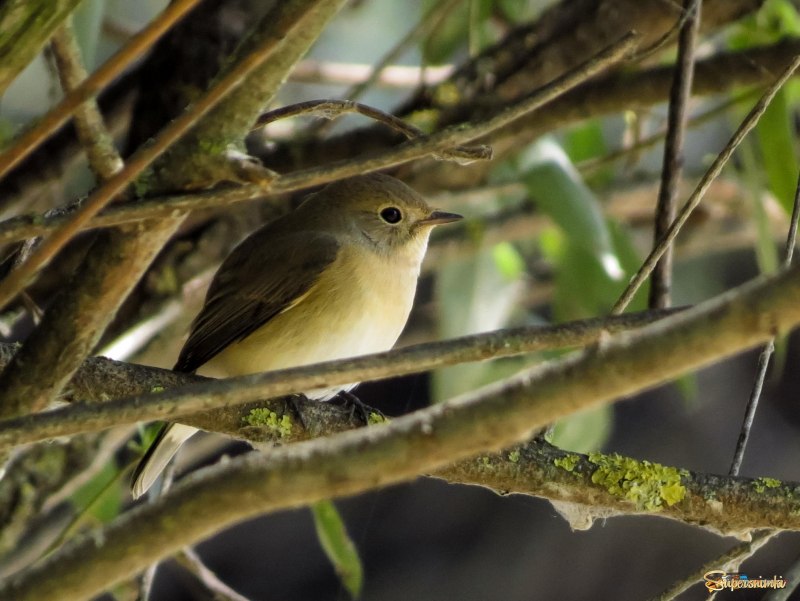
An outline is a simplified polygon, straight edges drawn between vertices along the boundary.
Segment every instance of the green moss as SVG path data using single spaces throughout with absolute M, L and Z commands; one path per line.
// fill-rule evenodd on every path
M 778 479 L 763 477 L 757 479 L 753 481 L 753 486 L 758 493 L 763 493 L 768 488 L 776 488 L 780 487 L 781 483 Z
M 367 418 L 368 425 L 384 424 L 389 422 L 389 419 L 385 416 L 377 412 L 370 412 Z
M 266 428 L 274 432 L 281 438 L 285 438 L 291 435 L 293 426 L 291 418 L 285 414 L 279 417 L 277 413 L 266 408 L 256 408 L 251 410 L 244 419 L 245 423 L 250 426 Z
M 229 141 L 225 140 L 204 138 L 197 141 L 198 151 L 204 155 L 221 155 L 228 149 Z
M 609 493 L 633 502 L 641 509 L 656 511 L 665 505 L 670 506 L 683 500 L 686 494 L 686 489 L 681 483 L 681 477 L 687 475 L 685 471 L 646 461 L 639 461 L 615 454 L 609 455 L 598 453 L 591 453 L 588 460 L 598 467 L 592 474 L 592 482 L 604 487 Z
M 486 470 L 492 470 L 494 467 L 491 460 L 489 456 L 483 456 L 476 458 L 477 463 L 480 468 Z
M 572 472 L 580 460 L 580 455 L 576 454 L 569 454 L 554 460 L 554 464 L 568 472 Z
M 153 394 L 156 394 L 164 392 L 165 388 L 163 386 L 158 385 L 151 387 L 151 388 L 149 392 Z
M 143 198 L 148 195 L 152 187 L 152 172 L 149 169 L 137 177 L 133 183 L 134 194 L 138 198 Z
M 520 457 L 520 453 L 518 450 L 514 450 L 508 453 L 508 460 L 515 464 L 519 462 Z

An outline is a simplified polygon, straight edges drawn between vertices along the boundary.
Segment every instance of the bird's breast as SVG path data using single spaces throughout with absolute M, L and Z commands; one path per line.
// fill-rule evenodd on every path
M 420 267 L 418 261 L 388 258 L 358 247 L 341 249 L 337 258 L 301 300 L 273 318 L 246 338 L 228 347 L 208 363 L 199 373 L 212 376 L 230 376 L 291 367 L 384 351 L 392 348 L 404 328 L 412 306 Z

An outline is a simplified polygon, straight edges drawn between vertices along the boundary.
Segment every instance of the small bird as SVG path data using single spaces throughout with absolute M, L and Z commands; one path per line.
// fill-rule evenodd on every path
M 194 321 L 174 370 L 214 377 L 232 377 L 391 350 L 403 330 L 411 310 L 421 265 L 433 226 L 460 220 L 462 216 L 433 209 L 421 196 L 397 179 L 378 173 L 338 181 L 307 197 L 296 210 L 260 228 L 240 243 L 223 262 L 210 285 L 203 308 Z M 132 495 L 136 499 L 148 490 L 183 442 L 198 430 L 182 424 L 167 424 L 133 472 Z M 307 396 L 325 401 L 356 384 L 333 390 L 308 391 Z

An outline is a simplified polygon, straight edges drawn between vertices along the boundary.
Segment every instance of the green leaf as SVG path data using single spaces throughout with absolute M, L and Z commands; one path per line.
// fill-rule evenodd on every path
M 543 138 L 527 148 L 519 158 L 523 181 L 540 210 L 551 218 L 564 232 L 571 242 L 587 251 L 600 265 L 610 279 L 619 280 L 624 274 L 612 244 L 611 237 L 598 201 L 592 192 L 584 183 L 562 148 L 551 139 Z
M 738 22 L 734 27 L 734 32 L 728 38 L 728 44 L 731 49 L 740 50 L 757 46 L 764 46 L 772 44 L 785 37 L 800 35 L 800 13 L 790 0 L 767 0 L 757 12 L 746 17 Z
M 794 145 L 794 112 L 790 108 L 785 90 L 781 90 L 777 94 L 761 118 L 756 128 L 760 152 L 763 159 L 763 168 L 767 176 L 767 182 L 771 191 L 787 213 L 791 215 L 797 179 L 798 165 L 797 156 Z
M 610 278 L 595 259 L 591 252 L 565 235 L 560 229 L 550 228 L 542 233 L 539 239 L 540 248 L 542 252 L 555 266 L 555 287 L 553 301 L 553 313 L 556 321 L 566 321 L 588 317 L 606 313 L 621 294 L 627 280 L 618 280 Z M 607 225 L 614 251 L 621 263 L 624 273 L 629 274 L 636 270 L 641 260 L 630 241 L 626 230 L 610 220 Z M 640 310 L 646 308 L 647 290 L 648 284 L 644 285 L 635 296 L 630 306 L 631 311 Z
M 103 523 L 109 522 L 119 514 L 121 507 L 122 497 L 120 489 L 120 484 L 126 472 L 120 469 L 113 461 L 109 461 L 92 479 L 74 493 L 72 497 L 72 502 L 81 512 L 76 519 L 76 525 L 87 519 L 94 520 Z
M 753 208 L 753 215 L 755 219 L 757 237 L 755 245 L 756 258 L 761 273 L 772 273 L 776 271 L 779 263 L 778 252 L 771 233 L 766 209 L 763 202 L 764 176 L 764 171 L 756 156 L 754 149 L 754 140 L 745 138 L 740 146 L 737 154 L 741 165 L 742 178 L 748 190 L 748 198 Z
M 492 250 L 492 254 L 496 265 L 500 273 L 506 280 L 513 281 L 521 277 L 525 271 L 525 262 L 519 253 L 510 242 L 500 242 Z
M 594 119 L 580 124 L 570 129 L 566 134 L 564 140 L 565 149 L 571 160 L 575 163 L 605 155 L 608 151 L 601 125 L 600 120 Z
M 471 258 L 448 263 L 441 268 L 436 279 L 436 291 L 440 337 L 447 338 L 494 330 L 507 325 L 516 306 L 522 289 L 521 279 L 524 274 L 524 266 L 512 245 L 500 245 L 481 249 Z M 509 373 L 509 365 L 487 362 L 470 365 L 458 365 L 434 371 L 432 395 L 437 402 L 491 382 Z
M 489 17 L 491 13 L 491 0 L 465 0 L 464 5 L 452 10 L 442 23 L 422 44 L 423 61 L 427 64 L 442 64 L 451 60 L 454 54 L 469 45 L 470 51 L 485 47 L 492 39 L 489 23 Z M 442 0 L 424 2 L 422 14 L 427 14 L 431 7 Z
M 310 506 L 317 534 L 322 548 L 335 570 L 343 585 L 353 598 L 359 598 L 363 584 L 363 568 L 355 545 L 349 535 L 338 511 L 332 501 L 326 500 L 315 503 Z
M 552 434 L 550 438 L 551 442 L 560 448 L 576 452 L 584 453 L 601 449 L 610 436 L 613 419 L 613 409 L 610 405 L 582 411 L 555 423 Z

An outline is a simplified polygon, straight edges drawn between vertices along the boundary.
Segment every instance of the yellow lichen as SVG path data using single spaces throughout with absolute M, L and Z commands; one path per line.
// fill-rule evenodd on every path
M 385 416 L 375 411 L 369 413 L 367 420 L 368 425 L 384 424 L 389 422 L 389 419 Z
M 266 408 L 256 408 L 251 410 L 244 419 L 245 423 L 250 426 L 266 428 L 274 432 L 281 438 L 289 437 L 292 433 L 292 420 L 289 416 L 285 414 L 279 417 L 277 413 Z
M 763 493 L 768 488 L 778 488 L 782 483 L 778 480 L 773 478 L 763 477 L 757 479 L 753 481 L 753 486 L 758 493 Z
M 665 505 L 670 506 L 683 500 L 686 494 L 686 489 L 681 483 L 681 478 L 686 472 L 659 464 L 646 461 L 639 461 L 616 454 L 606 455 L 599 453 L 591 453 L 588 460 L 598 467 L 592 474 L 592 482 L 604 487 L 610 493 L 636 503 L 638 508 L 653 511 L 657 511 Z
M 580 456 L 576 454 L 569 454 L 554 460 L 554 464 L 568 472 L 572 472 L 580 460 Z

